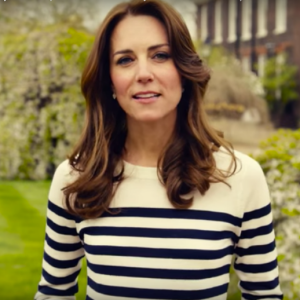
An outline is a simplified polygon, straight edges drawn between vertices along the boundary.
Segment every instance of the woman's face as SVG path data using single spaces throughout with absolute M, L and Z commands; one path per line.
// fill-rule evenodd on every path
M 162 23 L 155 18 L 150 16 L 129 16 L 119 22 L 112 34 L 110 52 L 110 74 L 112 82 L 112 90 L 115 94 L 118 102 L 129 118 L 143 122 L 150 122 L 176 117 L 176 108 L 181 98 L 182 92 L 182 88 L 181 77 L 176 68 L 173 60 L 171 56 L 171 50 L 168 44 L 168 40 L 167 33 Z

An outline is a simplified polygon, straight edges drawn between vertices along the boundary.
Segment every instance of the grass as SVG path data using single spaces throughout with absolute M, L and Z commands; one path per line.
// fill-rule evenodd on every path
M 33 299 L 35 293 L 36 293 L 41 274 L 41 267 L 43 252 L 44 238 L 45 234 L 47 198 L 50 185 L 49 181 L 36 182 L 24 181 L 0 181 L 0 278 L 1 282 L 0 295 L 0 300 L 17 300 L 21 299 L 28 300 Z M 79 276 L 79 292 L 77 295 L 77 300 L 84 300 L 86 288 L 86 264 L 84 260 L 82 270 Z M 241 299 L 240 293 L 236 291 L 236 279 L 233 275 L 229 289 L 230 293 L 229 300 Z
M 1 282 L 0 299 L 6 300 L 33 299 L 41 275 L 41 268 L 45 231 L 45 219 L 48 191 L 50 186 L 50 182 L 39 182 L 11 181 L 9 182 L 0 182 L 0 278 Z M 79 293 L 76 299 L 85 300 L 86 276 L 86 271 L 84 266 L 79 277 Z

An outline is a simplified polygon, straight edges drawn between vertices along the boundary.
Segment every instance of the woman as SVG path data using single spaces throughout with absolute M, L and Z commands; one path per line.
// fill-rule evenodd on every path
M 203 106 L 203 97 L 210 75 L 203 65 L 195 50 L 186 26 L 177 12 L 170 6 L 158 0 L 134 1 L 116 6 L 108 15 L 101 25 L 82 77 L 82 91 L 86 101 L 86 121 L 81 140 L 71 156 L 56 169 L 49 195 L 43 273 L 35 299 L 75 299 L 74 295 L 77 291 L 77 277 L 81 267 L 81 259 L 85 256 L 87 260 L 88 274 L 87 299 L 200 299 L 221 300 L 226 299 L 232 255 L 236 255 L 234 267 L 239 278 L 243 299 L 283 299 L 279 285 L 277 262 L 269 194 L 263 173 L 259 165 L 249 157 L 231 149 L 222 137 L 208 125 Z

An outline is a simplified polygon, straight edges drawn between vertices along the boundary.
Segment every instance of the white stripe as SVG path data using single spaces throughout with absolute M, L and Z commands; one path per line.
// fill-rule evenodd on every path
M 269 244 L 274 241 L 274 235 L 273 233 L 269 233 L 269 234 L 257 236 L 254 237 L 249 239 L 240 239 L 239 242 L 238 246 L 243 248 L 245 249 L 251 246 L 263 246 Z
M 174 218 L 170 219 L 166 218 L 134 217 L 103 217 L 93 220 L 85 220 L 81 222 L 77 225 L 78 232 L 83 229 L 92 226 L 124 227 L 143 228 L 175 229 L 179 229 L 203 230 L 208 231 L 206 230 L 212 229 L 215 231 L 232 231 L 238 235 L 240 228 L 229 223 L 220 221 L 199 220 L 183 219 L 176 219 Z
M 86 256 L 87 260 L 92 262 L 96 264 L 109 266 L 132 267 L 150 268 L 167 269 L 192 270 L 214 269 L 226 265 L 231 264 L 232 255 L 223 256 L 223 258 L 214 260 L 201 260 L 177 259 L 155 258 L 133 257 L 112 256 L 106 255 L 92 255 L 87 253 Z
M 265 254 L 249 255 L 243 256 L 243 258 L 242 263 L 245 264 L 249 265 L 253 265 L 257 264 L 260 265 L 263 263 L 269 263 L 275 260 L 277 256 L 275 252 L 274 251 L 271 253 Z
M 254 273 L 256 274 L 250 273 L 245 273 L 239 270 L 238 271 L 236 270 L 237 275 L 241 278 L 242 281 L 255 282 L 268 282 L 276 279 L 278 275 L 277 272 L 277 270 L 273 270 L 268 272 L 260 273 Z M 261 295 L 260 293 L 259 295 Z
M 95 299 L 112 300 L 133 300 L 132 298 L 124 297 L 120 297 L 107 295 L 98 293 L 93 289 L 89 286 L 87 288 L 87 294 L 91 299 Z M 154 300 L 152 299 L 142 298 L 144 299 L 142 300 Z
M 199 280 L 175 280 L 171 279 L 151 278 L 130 277 L 122 276 L 115 276 L 95 273 L 88 268 L 88 276 L 91 278 L 97 283 L 109 286 L 113 286 L 133 288 L 147 288 L 154 287 L 159 290 L 160 289 L 185 290 L 190 291 L 195 290 L 199 290 L 211 288 L 224 284 L 228 282 L 229 275 L 227 274 L 222 275 L 214 277 L 213 280 L 210 278 Z
M 59 243 L 66 244 L 71 244 L 78 243 L 79 241 L 78 236 L 74 236 L 68 235 L 60 234 L 54 231 L 48 226 L 46 227 L 46 231 L 49 237 L 53 240 Z
M 181 249 L 204 250 L 219 250 L 233 245 L 232 241 L 228 239 L 218 240 L 212 241 L 208 240 L 194 239 L 163 238 L 155 238 L 123 236 L 98 236 L 84 235 L 84 243 L 91 246 L 110 246 L 133 247 L 143 247 L 157 249 Z
M 90 298 L 94 299 L 113 300 L 133 300 L 133 298 L 123 297 L 114 296 L 106 295 L 98 293 L 89 286 L 87 288 L 87 294 Z M 227 293 L 226 293 L 219 296 L 207 298 L 204 300 L 223 300 L 227 298 Z M 143 298 L 143 300 L 153 300 L 153 297 L 152 299 L 148 298 Z M 147 288 L 150 289 L 150 286 Z
M 243 222 L 243 230 L 255 229 L 259 227 L 267 226 L 268 225 L 272 222 L 272 218 L 271 213 L 267 215 L 257 219 L 253 219 L 246 222 Z
M 47 281 L 43 276 L 39 284 L 42 286 L 46 286 L 57 290 L 64 291 L 72 287 L 76 284 L 77 281 L 73 282 L 71 282 L 68 284 L 53 285 Z M 49 299 L 47 298 L 46 298 L 47 300 Z
M 66 260 L 71 260 L 79 258 L 80 256 L 84 255 L 84 251 L 82 247 L 81 249 L 71 252 L 67 252 L 59 251 L 55 250 L 49 246 L 47 242 L 45 242 L 45 250 L 48 255 L 55 259 L 63 261 Z
M 52 211 L 49 208 L 47 214 L 48 219 L 49 219 L 57 225 L 62 226 L 64 226 L 70 228 L 74 228 L 75 226 L 75 222 L 74 220 L 70 220 L 62 217 L 56 214 Z
M 43 262 L 43 269 L 48 273 L 53 276 L 58 277 L 64 278 L 64 277 L 74 273 L 81 269 L 81 262 L 78 263 L 77 266 L 76 266 L 72 268 L 56 268 L 47 263 L 44 259 Z

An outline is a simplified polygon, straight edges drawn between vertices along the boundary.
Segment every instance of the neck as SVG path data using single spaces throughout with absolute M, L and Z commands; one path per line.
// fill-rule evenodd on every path
M 128 162 L 136 165 L 152 167 L 156 167 L 158 159 L 164 147 L 165 147 L 172 135 L 175 127 L 176 117 L 174 118 L 160 122 L 154 123 L 155 122 L 144 123 L 129 119 L 127 121 L 128 132 L 127 137 L 125 144 L 124 159 Z

